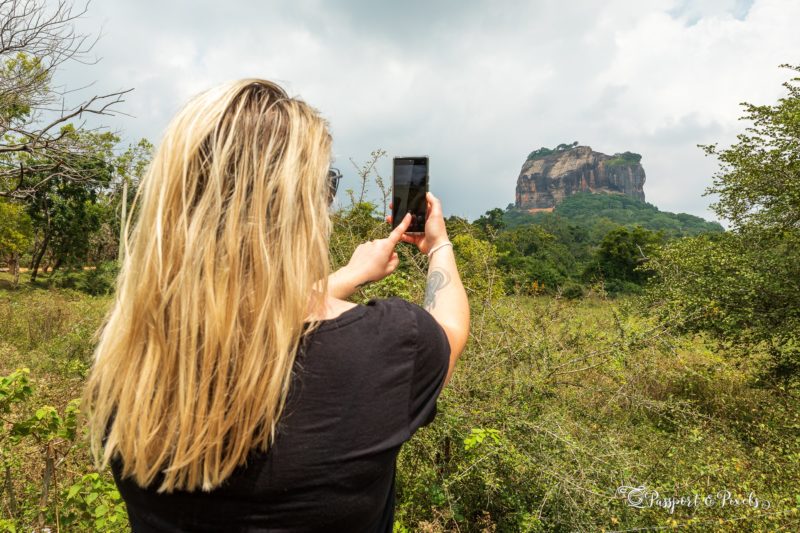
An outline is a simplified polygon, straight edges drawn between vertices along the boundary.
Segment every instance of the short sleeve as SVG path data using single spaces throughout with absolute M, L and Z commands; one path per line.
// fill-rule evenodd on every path
M 415 348 L 415 359 L 410 390 L 409 409 L 409 431 L 412 436 L 417 429 L 431 423 L 437 414 L 436 402 L 444 384 L 444 380 L 448 372 L 451 348 L 445 331 L 428 311 L 414 303 L 407 303 L 415 317 L 416 327 L 414 344 Z

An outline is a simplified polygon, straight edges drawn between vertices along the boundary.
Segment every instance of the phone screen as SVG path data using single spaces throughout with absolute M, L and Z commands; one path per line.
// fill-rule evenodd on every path
M 412 214 L 412 221 L 406 232 L 424 233 L 427 205 L 426 194 L 428 190 L 428 157 L 400 157 L 394 158 L 393 171 L 393 193 L 392 228 L 396 227 L 400 223 L 407 212 Z

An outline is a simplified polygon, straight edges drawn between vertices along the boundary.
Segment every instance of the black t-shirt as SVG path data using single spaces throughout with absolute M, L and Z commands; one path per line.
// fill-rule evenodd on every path
M 164 478 L 160 475 L 144 490 L 129 478 L 122 480 L 118 456 L 111 462 L 113 477 L 126 504 L 133 533 L 159 531 L 294 532 L 305 531 L 392 532 L 394 512 L 396 458 L 401 446 L 419 428 L 431 422 L 436 414 L 436 402 L 448 369 L 450 346 L 444 330 L 424 308 L 396 297 L 373 299 L 321 324 L 298 352 L 284 413 L 279 422 L 275 441 L 267 453 L 252 451 L 246 464 L 240 466 L 222 485 L 209 492 L 198 491 L 157 494 L 156 489 Z

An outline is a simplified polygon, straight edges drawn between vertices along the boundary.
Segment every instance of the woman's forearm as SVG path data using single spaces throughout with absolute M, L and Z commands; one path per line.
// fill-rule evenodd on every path
M 358 290 L 364 283 L 348 266 L 344 266 L 330 275 L 328 279 L 328 294 L 335 298 L 344 300 L 348 298 Z
M 469 331 L 470 312 L 467 296 L 459 275 L 452 246 L 444 246 L 434 252 L 429 263 L 425 295 L 424 308 L 429 311 L 446 332 L 451 348 L 450 364 L 445 383 L 449 382 L 457 360 L 465 348 L 468 339 Z

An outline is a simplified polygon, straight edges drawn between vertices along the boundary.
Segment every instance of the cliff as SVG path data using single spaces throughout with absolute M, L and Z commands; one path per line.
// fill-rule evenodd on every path
M 540 211 L 550 211 L 567 196 L 579 192 L 611 193 L 622 194 L 644 201 L 644 192 L 645 172 L 640 162 L 641 156 L 628 152 L 611 156 L 594 151 L 588 146 L 578 146 L 560 145 L 557 149 L 551 150 L 544 148 L 531 153 L 522 167 L 516 186 L 516 207 L 533 212 Z

